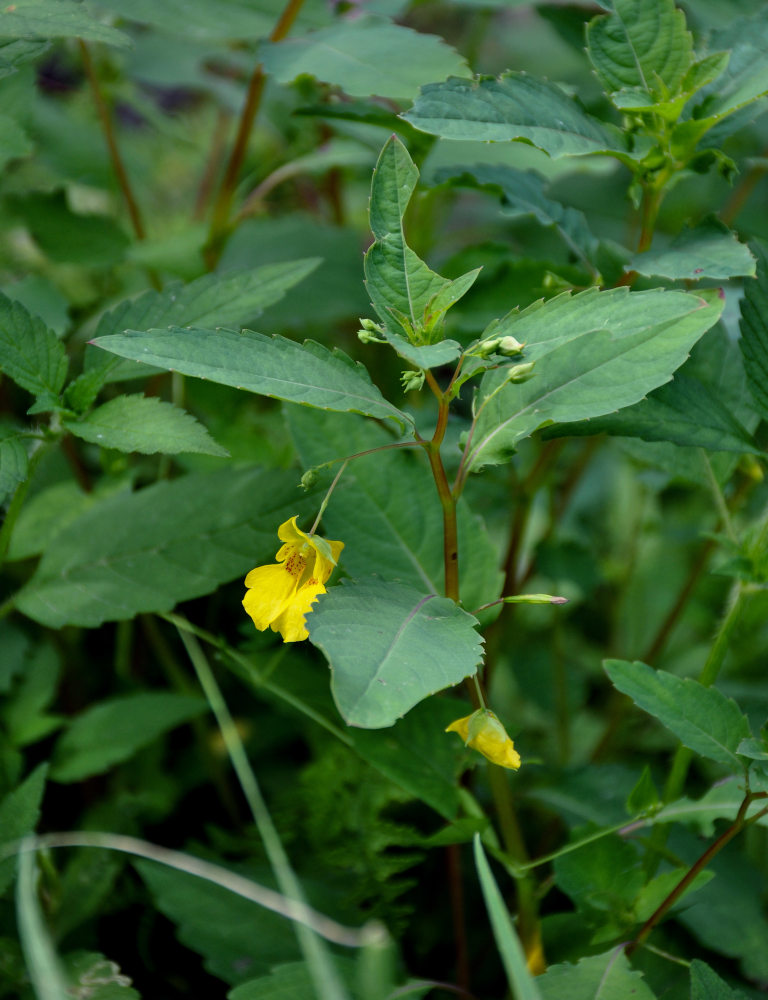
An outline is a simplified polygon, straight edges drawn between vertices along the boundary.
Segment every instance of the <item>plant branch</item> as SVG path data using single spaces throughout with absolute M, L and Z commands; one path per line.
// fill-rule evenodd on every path
M 110 159 L 129 214 L 136 238 L 141 241 L 145 239 L 146 233 L 138 204 L 133 192 L 122 157 L 119 150 L 111 116 L 102 92 L 88 46 L 82 39 L 77 39 L 84 69 L 90 85 L 97 112 L 102 125 Z
M 248 142 L 255 119 L 259 109 L 266 79 L 262 64 L 258 64 L 250 79 L 234 143 L 214 205 L 206 252 L 207 264 L 211 270 L 215 267 L 221 254 L 229 226 L 230 213 L 238 179 L 246 154 Z M 287 35 L 303 4 L 303 0 L 288 0 L 269 37 L 270 42 L 278 42 Z
M 768 814 L 768 806 L 747 820 L 746 814 L 751 802 L 757 798 L 765 798 L 767 793 L 747 794 L 740 807 L 737 816 L 732 825 L 724 831 L 696 861 L 674 889 L 669 894 L 644 924 L 634 939 L 626 947 L 625 952 L 628 957 L 644 942 L 654 928 L 697 877 L 706 867 L 715 855 L 747 825 Z

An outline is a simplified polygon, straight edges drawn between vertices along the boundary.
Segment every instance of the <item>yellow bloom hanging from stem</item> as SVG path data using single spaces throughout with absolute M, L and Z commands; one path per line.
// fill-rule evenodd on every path
M 495 714 L 487 709 L 481 708 L 468 716 L 455 720 L 446 728 L 445 732 L 456 731 L 467 745 L 478 751 L 490 761 L 502 767 L 517 770 L 521 765 L 521 758 L 514 748 L 514 744 Z
M 257 567 L 249 572 L 245 580 L 247 591 L 242 603 L 258 630 L 263 631 L 268 627 L 282 635 L 284 642 L 294 642 L 309 638 L 304 617 L 311 612 L 311 606 L 318 596 L 326 592 L 325 584 L 333 571 L 344 545 L 342 541 L 329 541 L 301 531 L 296 525 L 297 515 L 279 526 L 278 537 L 283 543 L 276 555 L 276 564 Z

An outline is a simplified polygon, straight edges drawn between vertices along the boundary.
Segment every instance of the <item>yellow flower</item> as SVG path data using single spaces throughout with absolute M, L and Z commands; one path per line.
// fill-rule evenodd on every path
M 521 765 L 521 758 L 514 748 L 514 744 L 493 712 L 486 709 L 479 709 L 470 715 L 456 720 L 446 728 L 445 732 L 456 731 L 467 745 L 478 751 L 493 763 L 503 767 L 517 770 Z
M 284 642 L 300 641 L 308 637 L 305 619 L 318 595 L 326 592 L 325 585 L 345 544 L 339 541 L 330 541 L 304 533 L 296 525 L 297 515 L 279 526 L 278 536 L 283 543 L 276 555 L 276 564 L 257 567 L 249 572 L 244 582 L 248 590 L 242 603 L 258 630 L 263 631 L 268 627 L 282 635 Z

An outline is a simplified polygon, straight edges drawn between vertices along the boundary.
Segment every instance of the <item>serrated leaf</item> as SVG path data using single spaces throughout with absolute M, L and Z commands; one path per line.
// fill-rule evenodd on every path
M 18 66 L 37 58 L 49 48 L 50 42 L 43 40 L 32 40 L 20 38 L 1 38 L 0 43 L 0 79 L 15 73 Z
M 4 797 L 0 803 L 0 830 L 3 844 L 9 844 L 33 831 L 39 818 L 41 805 L 48 768 L 48 764 L 40 764 L 14 790 Z M 0 859 L 0 896 L 4 893 L 14 878 L 17 862 L 15 857 Z
M 465 709 L 465 703 L 453 698 L 442 697 L 438 699 L 431 698 L 417 705 L 393 726 L 385 730 L 350 729 L 349 733 L 354 750 L 365 760 L 401 787 L 430 806 L 447 819 L 452 819 L 457 816 L 461 802 L 457 780 L 459 765 L 456 742 L 445 738 L 445 729 L 450 722 L 461 716 Z
M 442 515 L 426 459 L 414 449 L 381 450 L 351 462 L 339 481 L 322 521 L 327 536 L 345 540 L 344 567 L 351 576 L 366 576 L 374 572 L 386 579 L 402 581 L 422 592 L 442 593 L 444 588 L 443 537 Z M 287 408 L 287 421 L 302 462 L 306 468 L 392 443 L 392 438 L 384 429 L 356 416 L 327 413 L 320 414 L 300 407 Z M 482 522 L 473 515 L 463 497 L 458 504 L 460 594 L 465 607 L 472 609 L 499 596 L 503 578 L 498 565 L 498 552 Z
M 690 824 L 704 837 L 712 837 L 715 829 L 715 821 L 721 819 L 734 821 L 743 802 L 745 794 L 744 779 L 733 777 L 717 783 L 696 801 L 684 797 L 664 807 L 650 821 L 655 824 L 664 824 L 675 822 Z M 747 817 L 751 817 L 763 808 L 765 803 L 758 799 L 748 808 Z M 762 826 L 768 825 L 768 817 L 763 817 L 756 822 Z
M 88 442 L 126 452 L 175 454 L 185 452 L 190 452 L 227 457 L 228 452 L 214 441 L 205 427 L 187 412 L 171 404 L 152 397 L 134 395 L 117 397 L 99 407 L 80 420 L 64 420 L 64 426 L 74 435 Z
M 633 908 L 635 921 L 642 924 L 651 917 L 672 892 L 676 889 L 688 872 L 688 867 L 681 867 L 661 873 L 652 878 L 638 893 Z M 713 872 L 705 870 L 699 872 L 692 882 L 688 884 L 672 908 L 673 914 L 682 904 L 686 906 L 689 902 L 688 897 L 708 884 L 714 876 Z
M 592 262 L 599 243 L 590 231 L 586 218 L 582 212 L 549 198 L 545 193 L 547 180 L 535 171 L 521 171 L 511 167 L 476 164 L 468 167 L 459 166 L 440 169 L 435 174 L 435 181 L 439 183 L 448 181 L 457 186 L 478 186 L 483 189 L 491 189 L 501 196 L 503 214 L 514 218 L 529 215 L 533 217 L 542 225 L 556 230 L 570 250 L 595 274 L 595 269 Z
M 567 293 L 545 303 L 536 303 L 520 314 L 511 314 L 500 322 L 497 334 L 510 334 L 526 344 L 524 361 L 536 361 L 533 378 L 522 384 L 509 384 L 504 367 L 484 375 L 474 404 L 477 417 L 473 435 L 467 444 L 466 468 L 471 469 L 508 460 L 518 441 L 545 425 L 593 418 L 638 402 L 648 392 L 666 382 L 687 357 L 692 345 L 715 323 L 723 308 L 722 300 L 657 290 L 620 297 L 617 289 L 603 292 L 591 289 L 572 297 Z
M 429 343 L 427 328 L 430 305 L 438 294 L 449 285 L 449 281 L 430 269 L 407 245 L 403 229 L 403 217 L 416 185 L 419 173 L 402 142 L 394 134 L 382 148 L 372 180 L 369 214 L 371 228 L 375 238 L 364 259 L 365 284 L 373 306 L 387 328 L 417 341 Z
M 570 436 L 591 435 L 604 433 L 615 436 L 634 437 L 647 441 L 669 441 L 681 447 L 698 447 L 713 451 L 727 451 L 743 454 L 764 455 L 752 436 L 728 408 L 713 388 L 701 381 L 678 373 L 670 383 L 661 387 L 640 402 L 613 414 L 545 429 L 542 436 L 546 439 L 565 435 Z
M 3 429 L 0 433 L 0 504 L 15 491 L 16 487 L 26 479 L 28 470 L 28 457 L 26 448 L 21 438 Z
M 614 0 L 612 13 L 595 17 L 587 26 L 587 52 L 598 76 L 608 92 L 635 87 L 642 88 L 658 98 L 677 93 L 691 63 L 692 51 L 692 37 L 686 29 L 684 13 L 676 8 L 673 0 Z
M 249 980 L 231 990 L 227 995 L 227 1000 L 315 1000 L 317 995 L 308 964 L 304 962 L 292 962 L 278 965 L 272 968 L 268 975 Z M 334 964 L 340 972 L 347 972 L 345 979 L 352 983 L 354 967 L 350 961 L 334 956 Z
M 299 76 L 308 75 L 337 86 L 353 97 L 381 96 L 396 100 L 406 100 L 412 97 L 424 82 L 453 75 L 470 74 L 465 59 L 438 37 L 418 32 L 379 17 L 364 15 L 351 19 L 340 20 L 331 26 L 298 38 L 292 37 L 277 43 L 263 43 L 259 48 L 259 56 L 268 72 L 280 83 L 290 83 Z
M 136 298 L 125 301 L 101 317 L 95 333 L 95 338 L 120 333 L 127 329 L 144 330 L 174 325 L 214 325 L 240 327 L 253 320 L 266 308 L 281 300 L 288 290 L 306 278 L 320 263 L 319 257 L 269 264 L 225 274 L 205 275 L 185 285 L 180 282 L 169 283 L 162 291 L 148 290 Z M 121 376 L 121 367 L 127 363 L 90 346 L 86 349 L 85 370 L 67 389 L 67 402 L 80 413 L 92 404 L 103 384 Z
M 705 963 L 696 958 L 690 965 L 690 1000 L 746 1000 L 745 995 L 740 991 L 734 990 L 723 980 Z
M 83 5 L 72 0 L 14 0 L 14 3 L 5 5 L 0 11 L 0 37 L 5 37 L 25 39 L 80 38 L 87 41 L 99 42 L 121 48 L 127 48 L 133 43 L 128 35 L 101 22 L 89 14 Z
M 717 78 L 700 92 L 701 103 L 697 108 L 696 117 L 707 117 L 713 124 L 743 107 L 755 101 L 768 91 L 768 23 L 763 15 L 751 18 L 734 18 L 727 28 L 713 33 L 708 41 L 711 50 L 726 50 L 730 52 L 728 64 Z
M 683 744 L 700 755 L 739 771 L 742 765 L 736 752 L 740 741 L 751 735 L 749 723 L 734 701 L 726 697 L 714 687 L 706 687 L 689 678 L 681 678 L 664 671 L 654 670 L 642 663 L 616 660 L 605 660 L 604 668 L 614 686 L 673 732 Z
M 625 267 L 626 271 L 634 270 L 643 275 L 664 277 L 674 280 L 696 281 L 705 278 L 724 280 L 739 276 L 751 276 L 755 274 L 755 259 L 747 246 L 739 241 L 735 233 L 713 216 L 693 228 L 686 227 L 665 249 L 651 250 L 635 255 Z
M 629 908 L 643 885 L 645 877 L 641 869 L 637 850 L 633 844 L 624 841 L 615 834 L 586 845 L 580 850 L 561 855 L 554 861 L 556 883 L 573 901 L 578 910 L 595 910 L 620 916 L 625 909 Z
M 39 317 L 33 316 L 18 302 L 13 302 L 0 292 L 0 370 L 27 391 L 40 396 L 56 396 L 60 392 L 67 374 L 68 362 L 63 344 Z
M 520 140 L 530 142 L 553 157 L 605 152 L 623 152 L 622 140 L 602 123 L 585 112 L 580 105 L 554 84 L 522 73 L 507 73 L 498 78 L 483 77 L 473 80 L 452 77 L 443 83 L 429 84 L 423 88 L 413 107 L 402 116 L 417 129 L 449 139 L 488 141 L 507 141 Z
M 744 362 L 748 386 L 757 410 L 764 419 L 768 419 L 768 247 L 762 241 L 756 241 L 751 245 L 757 261 L 756 281 L 745 282 L 744 295 L 740 303 L 741 316 L 739 344 Z
M 510 991 L 517 1000 L 543 1000 L 539 987 L 540 980 L 532 975 L 527 966 L 526 957 L 516 931 L 482 847 L 480 837 L 477 833 L 473 839 L 474 859 L 486 907 L 490 920 L 497 949 L 504 966 Z
M 255 565 L 271 561 L 278 546 L 275 530 L 289 516 L 306 512 L 316 501 L 298 493 L 295 474 L 229 468 L 212 473 L 191 475 L 150 486 L 133 494 L 121 494 L 101 499 L 64 528 L 50 543 L 33 577 L 17 596 L 15 607 L 35 620 L 55 628 L 68 623 L 94 627 L 105 621 L 126 619 L 142 611 L 168 611 L 179 601 L 209 593 L 222 583 L 243 575 Z
M 135 866 L 151 891 L 158 909 L 176 925 L 178 937 L 183 944 L 202 955 L 207 970 L 232 985 L 266 974 L 278 963 L 295 960 L 300 958 L 294 928 L 289 920 L 203 879 L 150 862 L 138 861 Z M 271 885 L 272 879 L 263 872 L 257 880 Z
M 536 980 L 543 1000 L 562 1000 L 566 997 L 570 1000 L 628 1000 L 655 1000 L 655 996 L 644 980 L 641 972 L 632 970 L 622 948 L 613 948 L 605 953 L 580 959 L 577 964 L 561 964 L 552 966 Z
M 406 427 L 412 420 L 386 400 L 372 382 L 364 366 L 354 362 L 340 350 L 331 351 L 312 341 L 299 344 L 279 336 L 269 337 L 255 332 L 171 327 L 167 330 L 132 331 L 95 339 L 92 343 L 122 357 L 253 392 L 323 409 L 351 411 L 378 418 L 393 418 Z
M 447 598 L 421 592 L 403 584 L 370 577 L 352 581 L 346 580 L 320 597 L 307 621 L 312 643 L 324 652 L 330 664 L 332 693 L 340 712 L 348 724 L 365 728 L 384 728 L 392 725 L 411 708 L 433 693 L 455 684 L 475 672 L 482 655 L 482 641 L 475 629 L 476 620 Z
M 113 698 L 94 705 L 75 718 L 55 745 L 50 773 L 53 780 L 63 783 L 78 781 L 106 771 L 116 764 L 123 762 L 166 732 L 206 711 L 208 705 L 203 699 L 170 692 L 157 691 L 139 693 Z

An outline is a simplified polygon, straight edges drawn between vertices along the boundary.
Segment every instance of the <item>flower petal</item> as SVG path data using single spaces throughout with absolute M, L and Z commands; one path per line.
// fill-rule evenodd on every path
M 311 606 L 320 594 L 325 593 L 326 589 L 321 583 L 314 581 L 300 588 L 284 609 L 271 623 L 271 628 L 282 635 L 284 642 L 292 642 L 304 640 L 309 636 L 304 617 L 311 612 Z
M 263 631 L 279 616 L 296 591 L 297 580 L 280 564 L 271 564 L 252 569 L 246 577 L 245 584 L 248 589 L 242 603 L 246 611 L 250 616 L 259 630 Z

